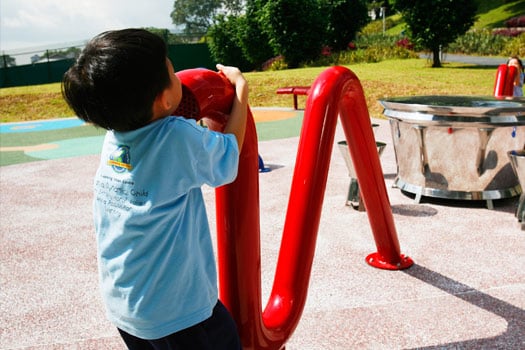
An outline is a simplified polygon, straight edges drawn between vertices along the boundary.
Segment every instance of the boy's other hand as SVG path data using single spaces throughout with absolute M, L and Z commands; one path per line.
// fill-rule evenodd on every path
M 221 64 L 217 64 L 216 66 L 218 71 L 221 73 L 235 86 L 242 84 L 246 84 L 246 81 L 240 70 L 236 67 L 229 66 L 225 66 Z

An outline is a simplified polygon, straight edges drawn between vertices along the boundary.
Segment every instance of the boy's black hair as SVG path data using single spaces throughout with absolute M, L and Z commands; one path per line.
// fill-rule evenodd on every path
M 109 31 L 100 34 L 91 40 L 84 49 L 76 62 L 64 75 L 62 86 L 62 93 L 68 105 L 72 108 L 79 118 L 109 130 L 124 131 L 135 130 L 148 124 L 153 116 L 153 103 L 155 99 L 163 90 L 169 86 L 171 81 L 166 63 L 167 51 L 165 43 L 159 36 L 142 29 L 123 29 L 125 30 Z

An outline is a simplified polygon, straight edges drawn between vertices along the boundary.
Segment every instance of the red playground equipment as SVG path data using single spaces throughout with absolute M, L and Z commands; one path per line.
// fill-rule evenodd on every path
M 401 254 L 394 222 L 363 91 L 359 80 L 353 72 L 343 67 L 331 67 L 320 74 L 313 84 L 307 100 L 283 234 L 273 287 L 266 308 L 262 310 L 261 290 L 258 145 L 254 120 L 250 111 L 237 179 L 231 184 L 216 189 L 217 237 L 220 298 L 230 311 L 237 323 L 244 349 L 284 349 L 287 341 L 297 326 L 305 304 L 320 218 L 331 153 L 334 141 L 337 119 L 339 114 L 354 165 L 363 200 L 375 240 L 377 251 L 366 257 L 366 261 L 372 266 L 384 269 L 396 270 L 410 267 L 414 263 L 411 259 Z M 179 113 L 187 117 L 213 119 L 214 123 L 211 127 L 219 131 L 230 105 L 226 102 L 234 93 L 227 81 L 216 72 L 200 69 L 184 71 L 177 73 L 184 87 L 184 94 Z M 207 101 L 218 100 L 216 105 L 210 106 Z
M 500 64 L 497 70 L 496 77 L 494 88 L 494 97 L 513 97 L 513 90 L 514 86 L 513 84 L 516 74 L 519 74 L 518 70 L 513 66 L 509 66 L 506 64 Z

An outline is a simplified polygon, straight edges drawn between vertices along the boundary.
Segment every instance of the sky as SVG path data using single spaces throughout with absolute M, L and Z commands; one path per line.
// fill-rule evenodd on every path
M 170 16 L 175 0 L 0 0 L 0 52 L 45 46 L 51 44 L 69 43 L 86 41 L 103 31 L 133 27 L 152 27 L 174 29 Z

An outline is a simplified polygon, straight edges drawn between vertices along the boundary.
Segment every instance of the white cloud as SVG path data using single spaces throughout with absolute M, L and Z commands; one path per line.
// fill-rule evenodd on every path
M 173 28 L 171 21 L 170 14 L 173 8 L 174 0 L 65 0 L 0 0 L 0 50 L 7 50 L 52 44 L 58 44 L 62 42 L 83 41 L 89 39 L 102 31 L 130 27 L 144 27 Z

